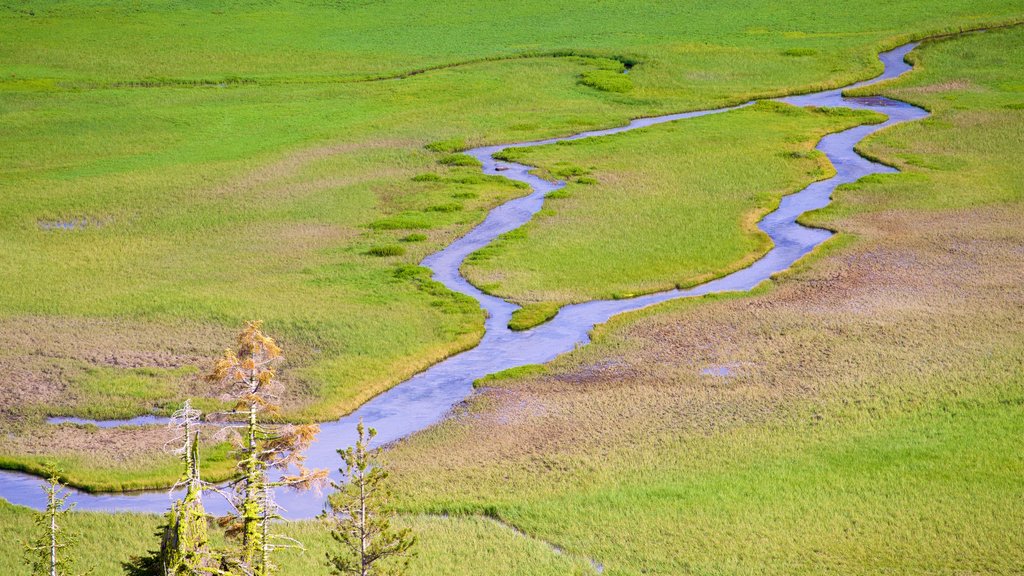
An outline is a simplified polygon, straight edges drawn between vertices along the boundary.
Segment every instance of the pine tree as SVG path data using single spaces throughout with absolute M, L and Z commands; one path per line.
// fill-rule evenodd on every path
M 300 546 L 297 542 L 272 533 L 272 521 L 279 517 L 278 507 L 273 498 L 274 488 L 308 489 L 321 486 L 326 480 L 327 471 L 305 469 L 303 453 L 319 430 L 319 426 L 271 425 L 264 421 L 278 412 L 277 400 L 282 388 L 275 369 L 283 359 L 281 350 L 272 338 L 263 333 L 261 322 L 249 322 L 238 338 L 237 350 L 227 350 L 208 378 L 226 388 L 230 397 L 236 401 L 234 410 L 224 415 L 244 418 L 238 452 L 240 479 L 234 483 L 235 494 L 231 501 L 237 511 L 222 520 L 229 533 L 240 538 L 241 546 L 235 567 L 244 574 L 255 576 L 269 576 L 274 568 L 270 558 L 272 551 L 278 548 Z M 270 480 L 269 472 L 276 472 L 276 479 Z
M 336 491 L 329 499 L 330 516 L 334 524 L 332 536 L 342 547 L 337 554 L 327 553 L 328 563 L 338 575 L 379 576 L 401 576 L 407 568 L 410 550 L 415 542 L 415 537 L 409 529 L 394 529 L 391 524 L 393 513 L 389 508 L 390 492 L 386 483 L 388 475 L 383 466 L 380 448 L 369 450 L 369 444 L 376 435 L 376 429 L 367 430 L 361 419 L 357 427 L 358 439 L 355 446 L 338 451 L 344 462 L 341 471 L 347 482 L 332 484 Z
M 75 544 L 77 537 L 64 529 L 64 519 L 74 506 L 64 506 L 68 496 L 56 472 L 52 470 L 48 485 L 43 489 L 47 496 L 47 507 L 36 516 L 36 524 L 39 528 L 40 534 L 36 539 L 26 544 L 25 549 L 28 556 L 32 576 L 68 576 L 71 571 L 71 565 L 69 549 Z
M 157 534 L 160 538 L 160 548 L 143 557 L 135 557 L 122 566 L 129 576 L 217 576 L 225 573 L 220 568 L 209 545 L 208 532 L 208 517 L 202 502 L 202 492 L 208 486 L 201 480 L 199 454 L 201 412 L 193 408 L 190 401 L 186 401 L 183 408 L 173 414 L 169 426 L 178 433 L 169 443 L 180 446 L 173 451 L 179 455 L 184 465 L 183 478 L 173 486 L 171 490 L 184 489 L 184 497 L 173 504 Z

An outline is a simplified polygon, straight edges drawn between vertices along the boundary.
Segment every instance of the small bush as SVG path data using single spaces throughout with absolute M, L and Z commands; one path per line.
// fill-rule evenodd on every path
M 598 180 L 595 178 L 587 176 L 582 176 L 576 179 L 577 183 L 585 185 L 594 185 L 598 183 Z
M 384 257 L 399 256 L 404 254 L 406 250 L 402 247 L 397 245 L 387 245 L 383 246 L 378 246 L 370 248 L 366 253 L 367 255 L 379 257 Z
M 812 49 L 808 48 L 793 48 L 782 51 L 783 56 L 796 57 L 802 57 L 813 56 L 817 54 L 817 50 Z
M 399 240 L 402 242 L 410 243 L 415 242 L 421 242 L 427 240 L 427 235 L 420 233 L 414 233 L 405 236 Z

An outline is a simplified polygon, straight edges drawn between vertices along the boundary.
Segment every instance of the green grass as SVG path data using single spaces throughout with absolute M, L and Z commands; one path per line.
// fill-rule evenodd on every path
M 513 313 L 508 326 L 511 330 L 520 331 L 534 327 L 550 320 L 557 315 L 559 308 L 559 303 L 536 303 L 534 304 L 527 304 Z
M 527 370 L 486 382 L 495 392 L 475 397 L 467 413 L 419 435 L 391 451 L 405 511 L 488 512 L 572 552 L 604 561 L 607 574 L 1017 574 L 1024 560 L 1023 457 L 1019 446 L 1024 419 L 1020 218 L 1024 211 L 1019 158 L 1024 157 L 1024 119 L 1019 78 L 1024 66 L 1024 28 L 928 43 L 912 55 L 922 69 L 884 88 L 885 93 L 928 105 L 935 117 L 882 132 L 863 145 L 865 151 L 902 167 L 907 173 L 869 178 L 842 191 L 833 205 L 807 219 L 842 231 L 835 240 L 752 296 L 730 294 L 676 302 L 617 318 L 594 331 L 594 343 L 538 371 Z M 702 376 L 702 368 L 732 365 L 733 377 Z
M 464 517 L 409 516 L 398 519 L 400 524 L 411 528 L 419 538 L 409 573 L 421 576 L 443 576 L 459 571 L 485 576 L 514 575 L 537 576 L 587 575 L 595 573 L 586 560 L 557 553 L 544 543 L 519 534 L 486 518 Z M 122 574 L 121 563 L 159 545 L 155 534 L 160 520 L 155 515 L 76 513 L 70 517 L 68 528 L 82 535 L 79 546 L 75 550 L 76 568 L 96 576 L 118 576 Z M 310 574 L 326 574 L 328 569 L 323 554 L 335 545 L 325 527 L 316 522 L 298 522 L 282 526 L 285 533 L 301 540 L 309 550 L 304 553 L 288 550 L 283 551 L 274 559 L 280 564 L 280 576 L 302 576 Z M 0 573 L 10 576 L 29 576 L 23 560 L 23 541 L 36 530 L 32 523 L 33 511 L 0 501 Z M 213 531 L 215 544 L 220 545 L 224 540 Z
M 91 492 L 110 492 L 159 489 L 166 488 L 181 477 L 182 466 L 180 458 L 169 453 L 149 454 L 135 454 L 129 461 L 98 458 L 96 452 L 80 451 L 58 452 L 9 455 L 0 454 L 0 467 L 46 477 L 54 470 L 58 470 L 62 479 L 67 479 L 67 483 L 79 489 Z M 222 442 L 204 446 L 202 466 L 204 479 L 213 482 L 225 481 L 237 476 L 237 463 L 232 454 L 233 448 L 229 443 Z M 77 434 L 85 437 L 101 432 L 95 426 L 79 426 Z M 131 428 L 125 428 L 125 434 L 132 434 Z M 128 450 L 131 446 L 125 445 L 123 449 Z
M 528 225 L 507 234 L 470 257 L 463 269 L 470 281 L 492 293 L 521 302 L 580 302 L 690 286 L 744 267 L 770 249 L 771 241 L 755 226 L 760 217 L 777 206 L 781 196 L 834 173 L 823 156 L 813 151 L 814 144 L 826 133 L 881 119 L 870 113 L 848 113 L 831 110 L 813 111 L 764 101 L 750 108 L 605 137 L 581 140 L 540 147 L 506 150 L 505 159 L 536 166 L 559 180 L 591 176 L 597 183 L 569 182 Z
M 261 318 L 286 347 L 287 415 L 294 420 L 333 419 L 438 360 L 473 345 L 482 333 L 484 316 L 474 302 L 442 289 L 414 265 L 482 220 L 488 209 L 526 191 L 500 178 L 485 178 L 457 152 L 468 146 L 533 139 L 625 123 L 629 118 L 734 103 L 749 99 L 848 83 L 878 71 L 877 49 L 929 33 L 1021 18 L 1024 5 L 994 0 L 916 0 L 897 7 L 874 0 L 824 9 L 792 0 L 769 10 L 739 0 L 714 4 L 648 3 L 638 16 L 635 1 L 615 0 L 591 12 L 549 2 L 433 4 L 403 0 L 366 4 L 160 1 L 131 4 L 93 0 L 9 4 L 0 8 L 0 253 L 0 322 L 5 328 L 0 364 L 4 433 L 19 434 L 7 421 L 53 413 L 107 416 L 166 409 L 188 396 L 215 397 L 215 391 L 132 372 L 150 368 L 202 370 L 246 319 Z M 612 183 L 566 167 L 578 184 L 598 191 Z M 0 451 L 11 466 L 23 461 L 11 441 Z M 87 223 L 72 230 L 53 229 L 61 222 Z M 616 72 L 632 64 L 627 84 Z
M 497 489 L 495 482 L 516 487 L 477 505 L 461 485 L 436 495 L 424 509 L 496 509 L 507 521 L 571 550 L 603 560 L 611 574 L 747 573 L 759 565 L 769 573 L 913 574 L 965 570 L 1004 572 L 1022 561 L 1018 544 L 1024 511 L 1018 504 L 1022 494 L 1017 481 L 1024 468 L 1015 440 L 1022 432 L 1019 394 L 1008 391 L 993 396 L 935 403 L 901 414 L 881 411 L 873 415 L 827 411 L 828 424 L 817 425 L 812 421 L 742 428 L 705 439 L 660 440 L 657 451 L 639 447 L 598 460 L 596 456 L 552 457 L 552 472 L 504 470 L 505 480 L 492 479 L 478 489 Z M 571 469 L 588 469 L 588 477 L 572 477 Z
M 925 50 L 910 54 L 916 70 L 897 83 L 879 88 L 857 90 L 854 95 L 881 93 L 922 106 L 934 114 L 928 119 L 879 134 L 861 146 L 861 152 L 873 157 L 883 156 L 907 174 L 898 178 L 880 176 L 863 180 L 848 187 L 872 204 L 881 201 L 904 209 L 962 209 L 988 204 L 1020 201 L 1024 196 L 1020 183 L 1024 178 L 1024 167 L 1020 161 L 1020 143 L 1024 138 L 1024 85 L 1007 72 L 1024 70 L 1024 55 L 1017 48 L 1022 46 L 1019 30 L 1012 29 L 970 35 L 969 40 L 947 39 L 928 43 Z M 865 207 L 851 202 L 841 202 L 829 214 L 837 216 Z

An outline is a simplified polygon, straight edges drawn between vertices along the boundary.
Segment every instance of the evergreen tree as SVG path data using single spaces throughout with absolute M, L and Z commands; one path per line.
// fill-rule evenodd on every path
M 44 488 L 47 498 L 46 508 L 36 516 L 36 521 L 40 534 L 36 539 L 26 544 L 25 548 L 28 558 L 32 576 L 68 576 L 71 571 L 71 555 L 68 550 L 76 543 L 77 537 L 64 528 L 64 519 L 74 506 L 65 506 L 68 495 L 64 490 L 56 472 L 52 470 L 48 485 Z
M 244 418 L 238 452 L 240 477 L 233 485 L 235 491 L 232 502 L 236 512 L 222 520 L 229 534 L 239 537 L 242 546 L 233 567 L 247 576 L 269 576 L 274 568 L 270 558 L 272 551 L 277 548 L 300 546 L 297 542 L 272 533 L 272 521 L 280 516 L 273 498 L 274 488 L 308 489 L 322 485 L 326 480 L 326 471 L 305 469 L 303 453 L 319 430 L 318 426 L 273 425 L 265 422 L 279 411 L 276 403 L 283 386 L 277 378 L 276 365 L 283 360 L 281 350 L 272 338 L 263 333 L 260 322 L 249 322 L 239 336 L 237 350 L 227 350 L 208 378 L 226 388 L 229 396 L 236 401 L 234 410 L 225 415 L 230 418 Z M 276 473 L 273 480 L 270 471 Z
M 355 446 L 339 451 L 345 466 L 340 470 L 346 479 L 345 483 L 331 483 L 336 491 L 329 499 L 330 516 L 334 525 L 332 536 L 342 546 L 337 554 L 327 553 L 328 563 L 338 575 L 379 576 L 401 576 L 407 568 L 410 550 L 416 541 L 410 529 L 394 529 L 391 524 L 393 513 L 389 507 L 390 493 L 386 482 L 388 475 L 383 466 L 380 448 L 371 450 L 368 445 L 376 435 L 376 429 L 367 430 L 361 419 L 357 427 L 358 437 Z
M 182 499 L 175 502 L 165 516 L 165 521 L 157 533 L 160 538 L 160 548 L 147 556 L 134 558 L 122 565 L 129 576 L 215 576 L 226 574 L 219 566 L 209 545 L 208 532 L 208 517 L 202 502 L 202 493 L 206 486 L 200 477 L 199 445 L 201 412 L 191 407 L 190 401 L 186 401 L 183 408 L 172 415 L 170 427 L 178 433 L 169 443 L 180 445 L 173 451 L 181 456 L 184 467 L 184 476 L 172 487 L 172 491 L 183 488 L 185 493 Z

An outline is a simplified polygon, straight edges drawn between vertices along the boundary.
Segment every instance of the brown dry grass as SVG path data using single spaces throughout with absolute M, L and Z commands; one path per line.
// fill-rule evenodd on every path
M 178 323 L 149 323 L 140 321 L 66 317 L 16 317 L 0 319 L 0 425 L 27 416 L 35 417 L 31 406 L 72 407 L 91 400 L 77 395 L 70 381 L 89 367 L 170 369 L 191 366 L 205 366 L 232 337 L 230 331 L 212 324 Z M 187 382 L 182 382 L 182 395 L 192 391 Z

